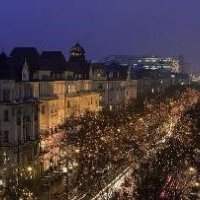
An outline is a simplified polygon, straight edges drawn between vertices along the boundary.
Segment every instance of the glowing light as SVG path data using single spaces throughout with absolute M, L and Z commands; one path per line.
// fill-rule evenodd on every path
M 4 182 L 3 184 L 3 180 L 0 179 L 0 186 L 3 186 Z
M 80 151 L 81 150 L 77 149 L 76 148 L 75 153 L 79 153 Z
M 197 170 L 193 167 L 190 167 L 189 170 L 190 174 L 194 174 L 196 171 Z
M 63 173 L 67 173 L 68 171 L 67 167 L 63 167 L 62 169 Z
M 28 167 L 27 168 L 28 172 L 32 172 L 32 170 L 33 170 L 31 166 L 30 166 Z

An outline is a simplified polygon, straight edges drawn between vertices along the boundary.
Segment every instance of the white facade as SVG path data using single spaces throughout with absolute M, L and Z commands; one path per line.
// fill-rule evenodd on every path
M 38 137 L 38 117 L 37 113 L 38 109 L 38 105 L 32 95 L 32 87 L 31 83 L 25 82 L 17 82 L 9 80 L 1 80 L 0 83 L 0 142 L 1 146 L 14 146 L 18 144 L 23 144 L 30 141 L 36 140 Z
M 106 80 L 108 81 L 93 81 L 93 86 L 96 91 L 100 92 L 100 93 L 102 97 L 102 107 L 109 107 L 109 109 L 115 109 L 120 108 L 129 104 L 131 101 L 136 99 L 137 97 L 137 80 L 126 80 L 110 81 Z

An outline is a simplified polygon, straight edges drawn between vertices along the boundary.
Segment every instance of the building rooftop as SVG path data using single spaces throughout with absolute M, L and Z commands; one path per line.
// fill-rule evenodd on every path
M 51 70 L 60 71 L 64 71 L 67 65 L 67 63 L 63 54 L 61 51 L 45 51 L 41 53 L 39 67 L 42 70 Z

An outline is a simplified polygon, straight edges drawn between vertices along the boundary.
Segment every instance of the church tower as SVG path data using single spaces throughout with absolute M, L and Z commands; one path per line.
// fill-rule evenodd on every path
M 70 53 L 69 62 L 83 62 L 87 61 L 85 59 L 85 51 L 83 47 L 80 47 L 82 46 L 78 43 L 77 43 L 70 49 Z

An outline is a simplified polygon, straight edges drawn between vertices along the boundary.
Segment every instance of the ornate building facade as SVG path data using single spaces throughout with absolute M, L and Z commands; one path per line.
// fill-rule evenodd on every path
M 88 80 L 89 72 L 89 64 L 85 59 L 85 51 L 78 43 L 75 46 L 71 48 L 69 61 L 67 62 L 62 52 L 56 51 L 46 51 L 39 54 L 37 49 L 31 47 L 27 48 L 21 47 L 14 48 L 9 57 L 2 53 L 0 56 L 0 146 L 14 146 L 36 140 L 39 138 L 39 133 L 50 132 L 54 132 L 61 125 L 65 122 L 66 118 L 72 116 L 72 115 L 77 116 L 84 114 L 86 111 L 97 112 L 101 109 L 100 104 L 100 94 L 92 90 L 92 82 Z
M 38 139 L 39 135 L 38 136 L 39 121 L 38 116 L 39 106 L 38 101 L 33 95 L 31 91 L 33 86 L 32 87 L 32 83 L 26 82 L 16 82 L 13 80 L 0 80 L 0 138 L 0 144 L 3 146 L 15 146 L 18 144 L 24 144 Z
M 100 63 L 99 64 L 95 64 L 91 65 L 90 74 L 90 78 L 93 82 L 93 89 L 97 91 L 101 94 L 102 99 L 101 104 L 103 108 L 107 108 L 111 110 L 123 108 L 136 99 L 137 99 L 137 80 L 132 80 L 131 75 L 131 68 L 125 67 L 121 68 L 120 66 L 115 64 L 109 65 L 108 66 Z
M 14 145 L 27 143 L 29 141 L 36 140 L 40 137 L 39 134 L 55 132 L 64 123 L 66 119 L 73 115 L 77 117 L 88 111 L 97 112 L 103 108 L 116 109 L 126 106 L 132 100 L 137 98 L 137 82 L 131 79 L 131 73 L 129 68 L 122 68 L 116 65 L 91 64 L 86 60 L 85 51 L 77 42 L 70 50 L 70 54 L 67 62 L 62 52 L 58 51 L 45 51 L 40 54 L 35 47 L 20 47 L 14 48 L 9 56 L 1 53 L 0 58 L 0 141 L 2 145 Z

